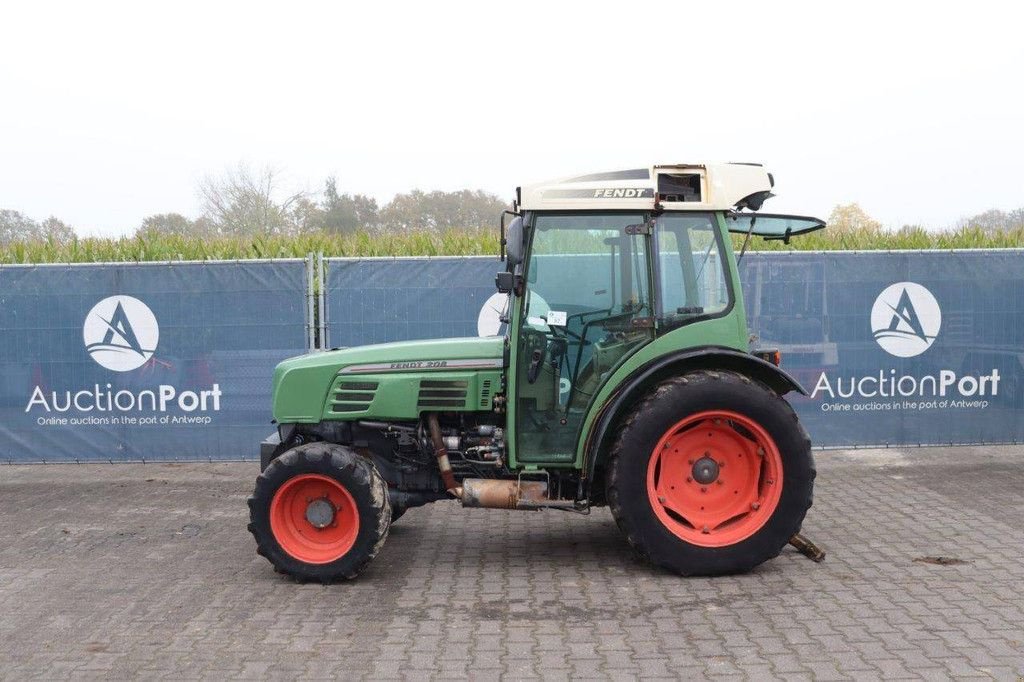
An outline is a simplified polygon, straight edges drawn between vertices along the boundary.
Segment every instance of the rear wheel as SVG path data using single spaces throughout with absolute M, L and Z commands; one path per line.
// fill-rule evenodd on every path
M 386 484 L 371 462 L 344 446 L 326 443 L 310 443 L 290 450 L 274 460 L 258 478 L 253 496 L 248 499 L 251 520 L 249 527 L 257 542 L 257 551 L 271 561 L 277 570 L 299 579 L 326 582 L 354 578 L 378 552 L 386 539 L 391 518 Z
M 762 385 L 732 372 L 700 371 L 669 380 L 657 386 L 625 420 L 610 459 L 606 490 L 613 514 L 632 545 L 653 563 L 684 575 L 714 575 L 746 571 L 777 555 L 798 530 L 812 501 L 814 470 L 809 439 L 788 403 Z

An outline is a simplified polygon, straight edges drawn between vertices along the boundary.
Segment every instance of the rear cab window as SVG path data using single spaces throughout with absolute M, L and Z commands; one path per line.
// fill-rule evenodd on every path
M 710 213 L 688 213 L 661 214 L 655 221 L 655 235 L 657 242 L 657 267 L 658 303 L 657 316 L 662 324 L 671 328 L 683 324 L 697 317 L 713 316 L 726 310 L 731 302 L 720 234 L 714 215 Z

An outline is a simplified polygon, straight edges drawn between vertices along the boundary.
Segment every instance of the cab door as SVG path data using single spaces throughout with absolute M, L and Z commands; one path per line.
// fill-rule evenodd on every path
M 644 229 L 646 216 L 640 213 L 554 213 L 533 215 L 527 226 L 530 247 L 525 269 L 526 287 L 509 341 L 514 345 L 511 392 L 514 402 L 511 416 L 515 424 L 514 463 L 568 463 L 574 459 L 577 434 L 588 404 L 617 362 L 654 337 L 648 235 Z

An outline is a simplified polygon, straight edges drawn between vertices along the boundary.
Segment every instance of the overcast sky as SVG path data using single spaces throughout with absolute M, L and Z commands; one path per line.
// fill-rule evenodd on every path
M 511 199 L 514 186 L 569 174 L 673 162 L 762 161 L 775 174 L 777 195 L 765 208 L 826 215 L 836 203 L 855 201 L 889 226 L 918 222 L 939 228 L 986 209 L 1024 206 L 1024 48 L 1021 3 L 783 2 L 558 3 L 547 2 L 414 3 L 340 2 L 8 3 L 0 12 L 0 204 L 39 219 L 54 214 L 87 235 L 129 233 L 149 214 L 174 211 L 197 216 L 196 182 L 238 163 L 279 168 L 294 188 L 318 189 L 326 175 L 336 175 L 343 191 L 367 193 L 384 202 L 400 190 L 481 188 Z

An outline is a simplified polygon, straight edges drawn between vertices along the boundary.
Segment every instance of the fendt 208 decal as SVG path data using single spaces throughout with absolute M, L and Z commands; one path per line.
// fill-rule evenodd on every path
M 368 373 L 386 371 L 449 370 L 482 369 L 500 368 L 504 365 L 502 359 L 463 359 L 461 360 L 416 360 L 385 363 L 376 363 L 347 366 L 339 370 L 338 374 L 345 374 Z

